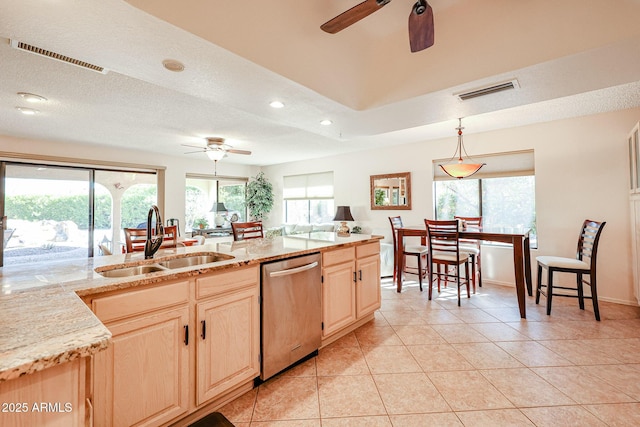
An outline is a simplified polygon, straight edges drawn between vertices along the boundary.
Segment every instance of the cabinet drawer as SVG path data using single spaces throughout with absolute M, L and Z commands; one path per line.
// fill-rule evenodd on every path
M 130 316 L 148 312 L 173 305 L 189 302 L 189 281 L 181 281 L 175 283 L 139 290 L 130 290 L 118 294 L 100 298 L 97 298 L 92 301 L 92 310 L 102 322 L 106 322 Z
M 245 267 L 247 268 L 229 270 L 228 272 L 215 273 L 196 279 L 196 298 L 201 298 L 221 293 L 230 291 L 249 286 L 256 285 L 259 283 L 259 271 L 258 266 Z
M 376 242 L 360 245 L 356 247 L 356 254 L 357 258 L 362 258 L 368 256 L 375 255 L 380 253 L 380 245 L 379 241 Z
M 324 252 L 322 260 L 324 267 L 345 262 L 353 260 L 355 256 L 355 249 L 356 248 L 352 247 Z

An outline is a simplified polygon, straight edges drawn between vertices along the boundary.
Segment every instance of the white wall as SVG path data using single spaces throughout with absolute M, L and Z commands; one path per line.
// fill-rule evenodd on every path
M 165 202 L 163 218 L 178 218 L 184 231 L 185 195 L 185 182 L 187 173 L 214 175 L 214 163 L 194 153 L 193 158 L 178 157 L 131 150 L 116 149 L 103 146 L 24 139 L 0 135 L 0 152 L 13 153 L 25 153 L 30 155 L 72 158 L 81 160 L 87 163 L 92 161 L 126 163 L 152 167 L 165 166 Z M 253 177 L 259 172 L 259 167 L 233 164 L 222 161 L 217 164 L 217 175 L 222 176 L 245 177 Z
M 535 281 L 535 256 L 551 254 L 574 257 L 579 230 L 584 218 L 607 221 L 600 243 L 598 263 L 599 294 L 601 299 L 630 304 L 636 303 L 632 287 L 631 254 L 628 191 L 627 134 L 640 118 L 640 109 L 634 109 L 475 134 L 466 128 L 465 145 L 471 155 L 530 149 L 535 151 L 536 183 L 536 205 L 539 248 L 532 251 Z M 423 224 L 423 218 L 433 218 L 432 159 L 449 158 L 455 149 L 455 129 L 450 138 L 286 164 L 264 167 L 265 174 L 274 184 L 276 204 L 268 220 L 269 227 L 283 222 L 282 199 L 282 176 L 334 170 L 335 205 L 350 205 L 357 224 L 390 238 L 388 216 L 401 214 L 406 225 Z M 412 211 L 371 211 L 369 197 L 369 175 L 411 171 L 412 189 Z M 483 246 L 483 278 L 489 281 L 514 285 L 512 249 Z

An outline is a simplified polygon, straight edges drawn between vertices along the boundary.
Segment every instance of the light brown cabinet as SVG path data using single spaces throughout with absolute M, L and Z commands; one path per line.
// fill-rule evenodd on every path
M 322 311 L 323 315 L 323 339 L 341 331 L 348 331 L 350 326 L 357 325 L 359 321 L 370 315 L 380 307 L 381 298 L 380 293 L 380 249 L 379 242 L 375 242 L 357 246 L 328 251 L 323 253 Z
M 353 323 L 356 319 L 356 288 L 357 278 L 355 268 L 355 247 L 323 252 L 322 287 L 322 323 L 323 327 L 322 336 L 326 337 Z
M 4 426 L 26 427 L 39 426 L 62 427 L 81 427 L 85 425 L 85 375 L 86 358 L 80 358 L 40 371 L 1 383 L 0 388 L 0 424 Z
M 197 290 L 200 295 L 214 295 L 197 303 L 197 325 L 199 329 L 197 340 L 197 405 L 202 404 L 239 385 L 258 376 L 260 371 L 259 358 L 260 342 L 259 294 L 258 273 L 256 268 L 236 270 L 234 273 L 224 273 L 198 280 Z M 230 292 L 218 290 L 237 288 Z
M 121 291 L 91 299 L 89 303 L 96 314 L 112 332 L 112 345 L 106 350 L 93 356 L 92 392 L 95 426 L 157 426 L 193 412 L 236 387 L 252 381 L 259 373 L 259 270 L 258 265 L 219 273 L 214 273 L 146 288 Z
M 96 354 L 93 359 L 93 401 L 95 426 L 113 427 L 138 425 L 143 426 L 159 425 L 188 411 L 189 351 L 187 336 L 189 324 L 188 280 L 147 289 L 118 293 L 93 300 L 92 307 L 97 316 L 102 320 L 112 333 L 112 345 L 102 352 Z
M 380 249 L 379 242 L 367 244 L 356 247 L 356 260 L 357 284 L 356 288 L 357 292 L 356 316 L 358 319 L 368 314 L 372 313 L 380 307 L 381 303 L 380 274 Z

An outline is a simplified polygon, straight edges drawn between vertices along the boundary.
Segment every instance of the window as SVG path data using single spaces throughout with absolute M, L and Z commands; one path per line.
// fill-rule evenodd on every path
M 441 161 L 434 161 L 434 181 L 435 215 L 436 219 L 451 219 L 455 216 L 482 216 L 484 229 L 508 232 L 531 228 L 530 242 L 533 247 L 537 247 L 535 203 L 535 177 L 533 171 L 533 151 L 518 152 L 479 157 L 475 156 L 474 161 L 484 162 L 488 164 L 473 177 L 459 180 L 445 179 L 437 164 Z
M 285 176 L 283 184 L 284 209 L 285 223 L 304 223 L 315 224 L 331 222 L 335 214 L 333 194 L 333 172 L 324 172 L 320 173 L 301 175 Z
M 205 219 L 210 229 L 216 225 L 216 217 L 220 216 L 224 221 L 223 226 L 228 226 L 231 218 L 235 214 L 240 222 L 247 220 L 245 201 L 247 178 L 238 178 L 214 176 L 196 176 L 188 175 L 186 180 L 185 197 L 185 231 L 191 231 L 194 227 L 194 222 L 198 219 Z M 222 202 L 228 211 L 219 216 L 211 210 L 216 202 Z

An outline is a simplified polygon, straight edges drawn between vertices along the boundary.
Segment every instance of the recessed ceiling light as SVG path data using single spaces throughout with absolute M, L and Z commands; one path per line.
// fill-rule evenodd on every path
M 328 126 L 332 124 L 333 122 L 331 120 L 325 119 L 321 121 L 320 120 L 320 124 L 324 126 Z
M 273 108 L 282 108 L 284 107 L 284 103 L 276 100 L 277 101 L 272 101 L 269 105 Z
M 184 64 L 176 60 L 171 59 L 167 59 L 162 62 L 162 63 L 165 68 L 170 71 L 175 72 L 182 72 L 185 68 Z
M 14 107 L 22 113 L 26 115 L 34 115 L 40 112 L 39 111 L 39 110 L 34 109 L 25 107 Z
M 36 94 L 24 92 L 18 92 L 17 94 L 21 97 L 26 101 L 31 103 L 35 103 L 44 102 L 48 99 L 44 97 Z

